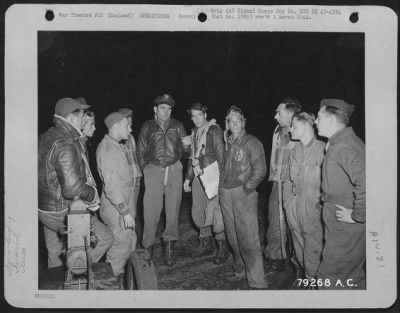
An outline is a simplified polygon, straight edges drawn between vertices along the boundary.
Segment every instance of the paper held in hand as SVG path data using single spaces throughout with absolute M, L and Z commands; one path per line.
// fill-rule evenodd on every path
M 203 169 L 203 174 L 198 177 L 203 187 L 208 198 L 208 199 L 212 199 L 213 198 L 218 194 L 219 178 L 220 173 L 217 161 L 215 161 Z

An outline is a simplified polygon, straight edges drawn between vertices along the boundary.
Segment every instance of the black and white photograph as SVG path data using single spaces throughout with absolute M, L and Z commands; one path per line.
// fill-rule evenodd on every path
M 371 18 L 371 12 L 340 7 L 242 6 L 213 6 L 205 7 L 154 6 L 153 10 L 141 6 L 73 7 L 62 5 L 50 10 L 40 7 L 48 23 L 29 34 L 28 44 L 35 61 L 22 81 L 35 81 L 29 88 L 33 98 L 28 110 L 18 99 L 25 86 L 12 87 L 5 113 L 11 115 L 6 133 L 13 130 L 11 104 L 23 115 L 27 125 L 13 138 L 33 138 L 25 144 L 34 156 L 28 163 L 22 150 L 11 160 L 6 153 L 6 170 L 21 162 L 30 169 L 24 184 L 34 181 L 28 217 L 23 222 L 8 212 L 5 217 L 6 246 L 5 273 L 11 281 L 22 273 L 31 272 L 30 284 L 35 292 L 33 302 L 45 299 L 52 301 L 89 291 L 109 291 L 114 299 L 123 299 L 133 293 L 142 307 L 160 307 L 147 294 L 170 291 L 161 301 L 168 307 L 173 301 L 191 307 L 190 298 L 182 300 L 181 291 L 209 295 L 200 307 L 236 307 L 235 298 L 249 297 L 250 307 L 267 307 L 263 297 L 277 300 L 271 307 L 284 307 L 282 297 L 289 291 L 304 308 L 307 299 L 322 296 L 313 306 L 324 306 L 324 296 L 331 307 L 361 305 L 369 292 L 379 289 L 376 282 L 396 274 L 394 240 L 386 241 L 395 231 L 395 194 L 382 201 L 382 190 L 395 191 L 396 177 L 388 177 L 384 183 L 376 175 L 392 172 L 377 166 L 384 163 L 395 166 L 396 135 L 394 75 L 385 61 L 392 60 L 393 44 L 388 44 L 387 57 L 375 64 L 370 39 L 382 42 L 361 20 Z M 132 303 L 112 301 L 108 306 L 131 307 Z M 387 17 L 388 30 L 392 25 L 392 16 L 383 10 L 377 13 Z M 338 305 L 331 296 L 337 292 L 346 299 Z M 10 73 L 9 81 L 17 81 L 20 71 Z M 30 242 L 20 228 L 28 224 Z M 18 57 L 14 57 L 9 68 L 18 68 Z M 100 305 L 105 301 L 94 296 L 99 302 L 82 305 Z M 371 103 L 381 96 L 386 103 Z M 387 203 L 383 209 L 375 207 L 376 203 Z M 306 23 L 314 17 L 316 27 Z M 16 183 L 13 179 L 8 185 L 11 191 Z M 396 286 L 391 280 L 384 290 Z M 356 295 L 357 303 L 351 302 L 351 295 Z M 9 151 L 19 151 L 13 143 Z

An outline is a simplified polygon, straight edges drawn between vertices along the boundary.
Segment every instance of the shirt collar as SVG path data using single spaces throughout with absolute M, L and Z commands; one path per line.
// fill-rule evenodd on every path
M 332 136 L 328 139 L 330 145 L 332 145 L 341 140 L 341 138 L 346 136 L 349 134 L 353 133 L 353 131 L 352 127 L 345 127 L 339 130 Z
M 312 146 L 315 140 L 315 136 L 313 136 L 309 142 L 310 143 L 306 143 L 308 144 L 303 147 L 308 148 Z
M 120 147 L 123 146 L 125 145 L 123 144 L 120 142 L 119 142 L 107 133 L 104 138 L 113 144 Z

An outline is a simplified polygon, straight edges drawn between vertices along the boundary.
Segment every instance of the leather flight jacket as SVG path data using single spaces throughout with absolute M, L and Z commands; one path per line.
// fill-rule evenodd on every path
M 146 165 L 150 163 L 164 168 L 173 164 L 180 160 L 184 153 L 188 153 L 190 150 L 190 146 L 183 148 L 182 139 L 186 136 L 186 132 L 181 122 L 171 118 L 166 124 L 163 129 L 155 119 L 147 121 L 142 125 L 137 144 L 137 153 L 140 166 L 142 171 Z
M 42 211 L 58 212 L 62 211 L 69 207 L 73 199 L 77 197 L 84 201 L 89 202 L 93 201 L 96 191 L 94 187 L 87 184 L 86 169 L 82 156 L 83 152 L 79 140 L 80 135 L 76 129 L 67 122 L 59 118 L 55 117 L 53 127 L 39 137 L 38 160 L 38 206 Z

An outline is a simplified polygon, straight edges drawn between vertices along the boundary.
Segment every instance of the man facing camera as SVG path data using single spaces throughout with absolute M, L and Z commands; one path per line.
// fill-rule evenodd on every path
M 170 95 L 165 94 L 154 99 L 154 119 L 145 122 L 141 128 L 138 140 L 138 158 L 144 177 L 145 190 L 143 203 L 144 209 L 144 222 L 143 245 L 151 259 L 153 252 L 153 246 L 156 240 L 155 236 L 164 202 L 164 194 L 165 200 L 166 226 L 162 236 L 164 248 L 164 260 L 165 264 L 170 266 L 175 264 L 174 248 L 178 237 L 178 224 L 179 212 L 182 196 L 182 164 L 179 160 L 183 157 L 183 152 L 189 152 L 190 148 L 190 142 L 185 142 L 186 132 L 182 123 L 170 117 L 172 110 L 176 103 Z
M 233 251 L 234 262 L 233 267 L 235 276 L 239 277 L 246 278 L 250 288 L 259 289 L 264 289 L 268 287 L 268 283 L 264 278 L 264 271 L 258 229 L 258 195 L 255 188 L 262 182 L 266 174 L 266 163 L 264 149 L 262 143 L 255 137 L 246 133 L 245 128 L 246 119 L 241 109 L 233 105 L 228 111 L 226 119 L 228 127 L 231 133 L 227 140 L 227 149 L 224 156 L 224 165 L 220 196 L 223 216 L 227 237 L 230 245 Z
M 199 102 L 195 102 L 188 111 L 195 126 L 192 131 L 192 151 L 191 158 L 188 162 L 187 170 L 184 185 L 184 191 L 188 192 L 192 191 L 192 217 L 195 224 L 199 229 L 199 245 L 196 250 L 192 253 L 192 257 L 199 257 L 213 253 L 213 232 L 215 237 L 217 245 L 217 249 L 214 260 L 214 264 L 222 264 L 229 258 L 229 254 L 227 246 L 223 220 L 220 205 L 220 200 L 218 194 L 210 200 L 201 184 L 199 176 L 203 173 L 204 168 L 216 162 L 220 171 L 222 170 L 224 149 L 223 132 L 214 119 L 207 121 L 207 107 Z

